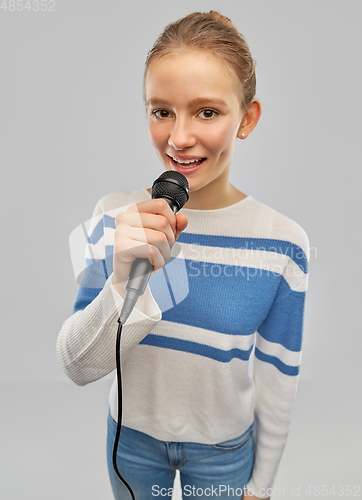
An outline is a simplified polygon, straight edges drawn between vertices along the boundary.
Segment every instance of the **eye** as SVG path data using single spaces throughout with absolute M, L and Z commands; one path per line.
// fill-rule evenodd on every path
M 151 113 L 152 116 L 155 116 L 159 118 L 167 118 L 169 114 L 169 112 L 165 110 L 161 109 L 159 110 L 153 110 Z
M 215 116 L 219 114 L 215 111 L 211 109 L 205 109 L 200 112 L 200 116 L 203 112 L 204 114 L 204 118 L 209 119 L 213 118 Z

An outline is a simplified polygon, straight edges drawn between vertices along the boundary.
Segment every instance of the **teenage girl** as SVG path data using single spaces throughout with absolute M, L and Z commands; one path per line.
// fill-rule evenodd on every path
M 145 66 L 143 91 L 148 123 L 149 138 L 164 168 L 181 172 L 189 182 L 189 200 L 175 216 L 165 200 L 151 198 L 152 190 L 144 187 L 130 193 L 114 193 L 101 198 L 94 210 L 86 256 L 86 267 L 71 316 L 65 321 L 58 338 L 58 359 L 66 374 L 80 386 L 102 378 L 115 369 L 115 345 L 117 322 L 125 294 L 124 288 L 133 261 L 138 257 L 149 257 L 154 267 L 153 275 L 122 331 L 121 354 L 123 401 L 122 428 L 117 458 L 118 469 L 133 491 L 137 500 L 149 500 L 154 497 L 171 498 L 175 473 L 179 469 L 183 498 L 270 498 L 277 469 L 287 438 L 296 391 L 300 364 L 304 306 L 308 277 L 309 243 L 306 233 L 297 223 L 240 190 L 228 181 L 236 140 L 246 140 L 257 124 L 261 114 L 261 104 L 255 99 L 256 87 L 255 66 L 246 41 L 229 20 L 216 11 L 205 13 L 195 12 L 167 26 L 148 54 Z M 115 499 L 130 499 L 128 491 L 115 475 L 112 464 L 112 453 L 117 421 L 117 380 L 111 388 L 107 448 L 110 479 Z M 171 258 L 176 239 L 182 251 L 177 258 Z M 254 359 L 252 375 L 249 370 L 251 355 Z

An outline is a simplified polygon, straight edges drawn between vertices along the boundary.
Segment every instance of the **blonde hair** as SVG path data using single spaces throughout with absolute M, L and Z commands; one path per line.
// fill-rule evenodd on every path
M 145 88 L 147 72 L 151 61 L 169 53 L 176 49 L 193 49 L 211 52 L 216 56 L 227 70 L 232 69 L 237 78 L 242 110 L 245 112 L 250 105 L 256 93 L 256 85 L 255 62 L 251 55 L 249 47 L 241 33 L 235 28 L 230 19 L 215 11 L 209 11 L 208 13 L 194 12 L 175 22 L 168 24 L 147 55 L 144 72 L 143 83 L 143 98 L 146 103 L 146 93 Z

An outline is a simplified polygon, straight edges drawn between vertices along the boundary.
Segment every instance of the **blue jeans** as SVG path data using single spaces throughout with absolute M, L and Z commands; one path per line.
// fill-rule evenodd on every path
M 196 498 L 200 500 L 215 498 L 241 499 L 251 474 L 254 459 L 253 428 L 253 423 L 248 430 L 239 437 L 222 443 L 208 445 L 189 442 L 166 442 L 158 440 L 144 433 L 122 426 L 117 454 L 117 464 L 119 472 L 132 489 L 136 500 L 171 499 L 176 469 L 180 469 L 180 479 L 183 499 Z M 117 424 L 109 413 L 108 420 L 107 451 L 108 470 L 115 500 L 131 500 L 130 494 L 115 474 L 113 469 L 112 458 L 113 447 Z

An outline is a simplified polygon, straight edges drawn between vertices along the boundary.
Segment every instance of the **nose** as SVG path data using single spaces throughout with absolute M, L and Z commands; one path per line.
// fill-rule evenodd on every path
M 176 150 L 182 150 L 194 146 L 196 143 L 196 139 L 192 131 L 191 124 L 184 119 L 176 118 L 174 125 L 169 135 L 168 144 Z

